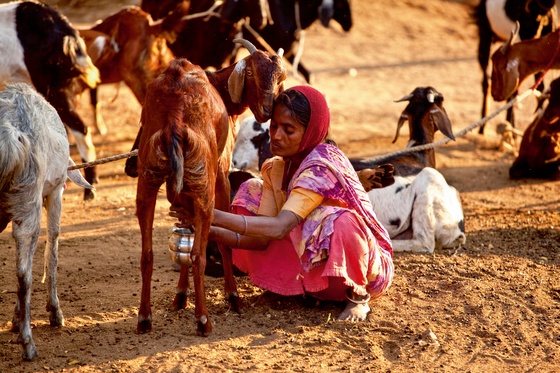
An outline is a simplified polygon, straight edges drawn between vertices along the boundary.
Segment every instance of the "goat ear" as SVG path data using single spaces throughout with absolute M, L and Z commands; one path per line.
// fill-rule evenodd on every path
M 236 65 L 233 71 L 228 79 L 228 91 L 233 103 L 240 103 L 242 97 L 245 79 L 246 60 L 240 60 Z
M 393 143 L 395 143 L 397 140 L 398 139 L 400 130 L 405 121 L 409 120 L 409 123 L 412 123 L 412 119 L 410 115 L 410 114 L 405 111 L 403 111 L 399 119 L 395 136 L 392 142 Z
M 451 123 L 448 117 L 444 108 L 437 105 L 433 105 L 429 110 L 429 114 L 434 125 L 447 137 L 455 141 L 455 137 L 452 131 Z

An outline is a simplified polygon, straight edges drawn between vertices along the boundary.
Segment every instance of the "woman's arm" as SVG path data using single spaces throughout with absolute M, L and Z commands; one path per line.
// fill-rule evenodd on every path
M 297 226 L 301 218 L 291 211 L 283 210 L 275 217 L 263 216 L 247 216 L 234 214 L 214 209 L 214 225 L 220 227 L 225 228 L 244 235 L 261 238 L 266 240 L 281 239 L 285 237 L 291 230 Z

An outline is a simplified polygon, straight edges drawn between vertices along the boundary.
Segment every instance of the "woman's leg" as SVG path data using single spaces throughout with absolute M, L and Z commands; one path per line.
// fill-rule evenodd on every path
M 353 214 L 348 212 L 340 215 L 334 222 L 334 231 L 331 237 L 329 256 L 326 263 L 312 270 L 309 274 L 316 275 L 315 271 L 319 270 L 322 277 L 328 276 L 328 288 L 311 294 L 320 299 L 324 299 L 347 302 L 347 308 L 339 315 L 339 320 L 360 321 L 365 319 L 370 310 L 368 303 L 369 297 L 371 272 L 378 273 L 375 277 L 376 291 L 385 292 L 392 280 L 392 262 L 390 255 L 386 255 L 379 249 L 373 248 L 374 252 L 370 252 L 370 236 L 364 228 L 363 223 Z M 309 276 L 311 282 L 314 276 Z M 376 294 L 376 298 L 382 294 Z M 391 263 L 386 263 L 388 259 Z

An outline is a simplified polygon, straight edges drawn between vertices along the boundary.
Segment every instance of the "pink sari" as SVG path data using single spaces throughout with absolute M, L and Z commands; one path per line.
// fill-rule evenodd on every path
M 345 299 L 345 291 L 348 286 L 358 295 L 370 294 L 373 299 L 382 296 L 391 285 L 394 272 L 391 243 L 387 232 L 377 221 L 368 198 L 354 170 L 346 157 L 337 147 L 321 143 L 303 161 L 289 184 L 288 193 L 295 187 L 301 187 L 323 195 L 326 201 L 331 200 L 336 203 L 321 204 L 287 236 L 281 240 L 271 241 L 267 249 L 263 251 L 235 250 L 233 254 L 234 264 L 242 271 L 247 273 L 255 285 L 282 295 L 293 295 L 311 293 L 319 298 L 339 301 Z M 262 180 L 252 179 L 243 184 L 232 203 L 232 211 L 237 214 L 256 215 L 262 191 Z

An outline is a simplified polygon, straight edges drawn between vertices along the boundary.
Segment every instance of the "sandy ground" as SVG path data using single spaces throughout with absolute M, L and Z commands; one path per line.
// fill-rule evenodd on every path
M 228 310 L 223 295 L 223 279 L 207 277 L 207 299 L 215 331 L 207 338 L 196 337 L 192 304 L 178 313 L 170 309 L 178 276 L 171 268 L 166 241 L 174 220 L 167 215 L 168 204 L 161 194 L 155 221 L 155 269 L 152 294 L 154 325 L 152 333 L 138 336 L 136 328 L 140 289 L 140 234 L 135 215 L 135 180 L 124 175 L 124 160 L 99 166 L 101 179 L 96 200 L 84 203 L 81 189 L 71 184 L 65 193 L 60 244 L 59 289 L 66 327 L 51 329 L 45 309 L 46 289 L 41 282 L 45 231 L 35 261 L 32 313 L 33 333 L 40 355 L 34 362 L 22 363 L 15 335 L 9 329 L 16 295 L 15 250 L 10 228 L 0 235 L 0 372 L 208 372 L 275 371 L 294 372 L 407 372 L 416 371 L 461 372 L 555 372 L 560 370 L 560 230 L 560 182 L 537 180 L 509 181 L 508 169 L 514 158 L 511 153 L 497 150 L 496 124 L 504 115 L 489 122 L 486 138 L 473 132 L 437 149 L 437 167 L 461 193 L 466 219 L 467 244 L 457 250 L 438 251 L 433 255 L 397 254 L 394 258 L 397 274 L 388 295 L 370 304 L 372 311 L 366 321 L 358 324 L 334 321 L 343 306 L 333 303 L 310 304 L 297 298 L 278 297 L 253 287 L 244 276 L 236 278 L 246 308 L 242 316 Z M 459 1 L 429 0 L 353 0 L 354 28 L 346 34 L 334 25 L 328 30 L 316 24 L 306 32 L 304 64 L 314 72 L 314 85 L 327 94 L 332 110 L 332 136 L 349 156 L 378 156 L 405 147 L 408 134 L 404 129 L 397 143 L 391 144 L 398 118 L 406 104 L 393 102 L 420 86 L 433 86 L 442 93 L 455 133 L 479 120 L 481 101 L 481 74 L 476 59 L 477 35 L 466 4 Z M 137 131 L 140 107 L 125 86 L 117 94 L 114 85 L 101 88 L 109 135 L 94 138 L 99 158 L 128 152 Z M 88 23 L 117 11 L 123 2 L 57 1 L 74 23 Z M 522 130 L 528 125 L 536 102 L 531 96 L 517 110 Z M 554 70 L 547 75 L 547 83 L 559 75 Z M 291 77 L 288 86 L 299 82 Z M 492 111 L 504 104 L 494 103 Z

